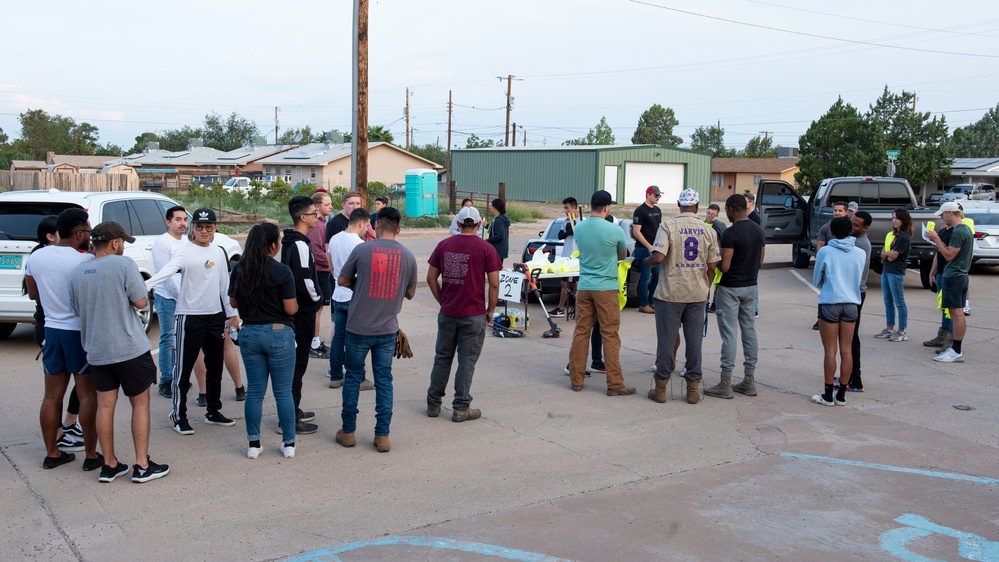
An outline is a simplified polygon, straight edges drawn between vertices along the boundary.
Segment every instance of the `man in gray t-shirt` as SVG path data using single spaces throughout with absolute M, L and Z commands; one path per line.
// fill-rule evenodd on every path
M 378 239 L 356 246 L 344 264 L 337 279 L 338 285 L 353 289 L 346 326 L 345 378 L 343 387 L 342 416 L 343 427 L 336 433 L 336 441 L 346 447 L 354 447 L 359 388 L 364 374 L 364 362 L 370 350 L 372 361 L 372 370 L 376 394 L 376 420 L 374 444 L 379 452 L 389 452 L 389 430 L 392 414 L 392 377 L 391 368 L 399 329 L 397 317 L 401 310 L 403 299 L 413 299 L 417 281 L 417 265 L 414 255 L 394 238 L 400 231 L 399 222 L 401 217 L 397 208 L 385 207 L 380 211 L 378 219 Z
M 99 478 L 99 482 L 110 482 L 128 472 L 128 465 L 119 461 L 114 449 L 114 413 L 120 388 L 129 399 L 132 407 L 132 427 L 136 461 L 132 477 L 134 482 L 144 482 L 166 476 L 170 467 L 152 462 L 148 457 L 150 415 L 149 410 L 149 387 L 155 383 L 156 369 L 150 351 L 150 344 L 136 310 L 147 306 L 147 297 L 144 282 L 134 261 L 123 256 L 125 244 L 136 242 L 118 223 L 107 221 L 94 227 L 90 235 L 95 251 L 94 259 L 77 265 L 70 279 L 69 301 L 72 309 L 80 318 L 82 340 L 91 368 L 98 403 L 97 434 L 104 457 L 104 463 Z

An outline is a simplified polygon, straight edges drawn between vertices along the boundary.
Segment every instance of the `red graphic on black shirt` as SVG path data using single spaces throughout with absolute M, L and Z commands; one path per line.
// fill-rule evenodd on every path
M 402 253 L 400 249 L 384 248 L 373 248 L 372 253 L 371 272 L 369 281 L 368 296 L 375 299 L 395 300 L 399 289 L 399 281 Z

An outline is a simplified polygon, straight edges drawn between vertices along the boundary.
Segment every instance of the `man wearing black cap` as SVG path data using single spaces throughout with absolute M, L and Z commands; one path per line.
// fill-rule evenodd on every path
M 627 246 L 623 231 L 616 225 L 605 220 L 614 202 L 609 192 L 601 190 L 594 193 L 591 199 L 590 217 L 578 224 L 575 229 L 575 243 L 580 253 L 580 273 L 576 300 L 577 320 L 572 342 L 568 366 L 572 390 L 581 392 L 586 374 L 586 359 L 588 343 L 594 319 L 598 320 L 603 341 L 607 383 L 607 395 L 611 396 L 635 394 L 635 388 L 625 386 L 619 356 L 621 342 L 619 333 L 620 313 L 618 274 L 618 261 L 626 258 Z
M 186 395 L 191 386 L 190 375 L 199 352 L 203 349 L 206 372 L 206 392 L 208 401 L 205 424 L 232 426 L 236 423 L 221 413 L 221 378 L 223 363 L 224 330 L 229 326 L 238 327 L 237 311 L 229 304 L 228 291 L 229 276 L 226 252 L 219 246 L 212 244 L 216 228 L 216 215 L 212 210 L 203 208 L 195 211 L 191 220 L 195 236 L 192 244 L 183 245 L 165 266 L 145 283 L 147 291 L 176 273 L 181 273 L 181 287 L 176 310 L 177 359 L 172 385 L 172 411 L 170 416 L 176 432 L 185 436 L 195 433 L 187 418 Z
M 93 259 L 77 266 L 70 278 L 69 305 L 80 317 L 82 339 L 97 392 L 98 409 L 96 422 L 98 437 L 105 460 L 98 481 L 108 483 L 129 472 L 128 465 L 121 462 L 116 455 L 114 443 L 114 415 L 120 387 L 132 405 L 132 434 L 136 457 L 132 478 L 134 482 L 144 482 L 168 475 L 169 467 L 152 462 L 148 456 L 150 418 L 149 409 L 150 386 L 156 381 L 156 367 L 152 359 L 150 345 L 141 321 L 135 311 L 146 306 L 147 296 L 142 277 L 134 260 L 123 256 L 126 243 L 135 243 L 135 238 L 127 234 L 119 223 L 107 221 L 94 227 L 90 235 L 96 255 Z
M 639 275 L 637 290 L 639 303 L 639 312 L 650 314 L 654 313 L 652 296 L 658 284 L 660 268 L 647 265 L 645 260 L 650 257 L 658 230 L 662 221 L 662 212 L 657 204 L 661 196 L 661 192 L 658 186 L 652 185 L 646 189 L 646 201 L 636 209 L 633 214 L 632 233 L 636 242 L 632 267 L 636 269 Z

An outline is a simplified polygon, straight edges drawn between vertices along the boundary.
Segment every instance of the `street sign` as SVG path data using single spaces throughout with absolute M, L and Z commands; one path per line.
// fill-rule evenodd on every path
M 888 150 L 887 149 L 886 154 L 889 160 L 896 160 L 900 154 L 900 150 Z

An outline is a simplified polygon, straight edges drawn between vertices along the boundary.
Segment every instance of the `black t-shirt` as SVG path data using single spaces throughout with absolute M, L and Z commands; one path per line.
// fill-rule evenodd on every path
M 949 243 L 953 232 L 953 227 L 946 227 L 936 232 L 945 248 Z M 937 273 L 942 274 L 947 261 L 941 253 L 938 250 L 935 258 L 937 261 Z
M 894 261 L 884 260 L 883 265 L 883 271 L 887 273 L 902 275 L 906 273 L 907 264 L 911 243 L 911 236 L 907 234 L 897 234 L 893 240 L 891 247 L 887 251 L 895 250 L 899 252 L 899 256 Z
M 633 225 L 640 225 L 640 232 L 645 239 L 650 245 L 654 243 L 662 220 L 662 210 L 657 206 L 650 206 L 644 203 L 635 210 L 633 217 Z
M 326 242 L 328 246 L 330 240 L 334 235 L 346 230 L 349 225 L 349 218 L 344 216 L 343 213 L 338 213 L 328 221 L 326 225 Z
M 761 220 L 762 222 L 761 216 L 758 211 L 755 208 L 748 216 L 749 220 L 754 221 L 757 225 L 761 225 Z
M 261 301 L 257 310 L 252 312 L 239 308 L 240 317 L 245 324 L 284 324 L 294 329 L 293 317 L 285 313 L 283 300 L 296 298 L 295 280 L 291 268 L 269 257 L 267 261 L 268 283 L 263 289 Z M 228 293 L 231 298 L 234 294 L 234 290 L 241 276 L 241 267 L 238 263 L 231 273 Z M 237 307 L 240 305 L 237 297 Z
M 723 274 L 719 283 L 722 286 L 735 288 L 753 286 L 757 284 L 757 278 L 760 267 L 760 256 L 765 244 L 765 236 L 762 227 L 750 220 L 741 220 L 735 222 L 727 228 L 721 238 L 720 247 L 724 249 L 733 249 L 733 254 L 729 270 Z

